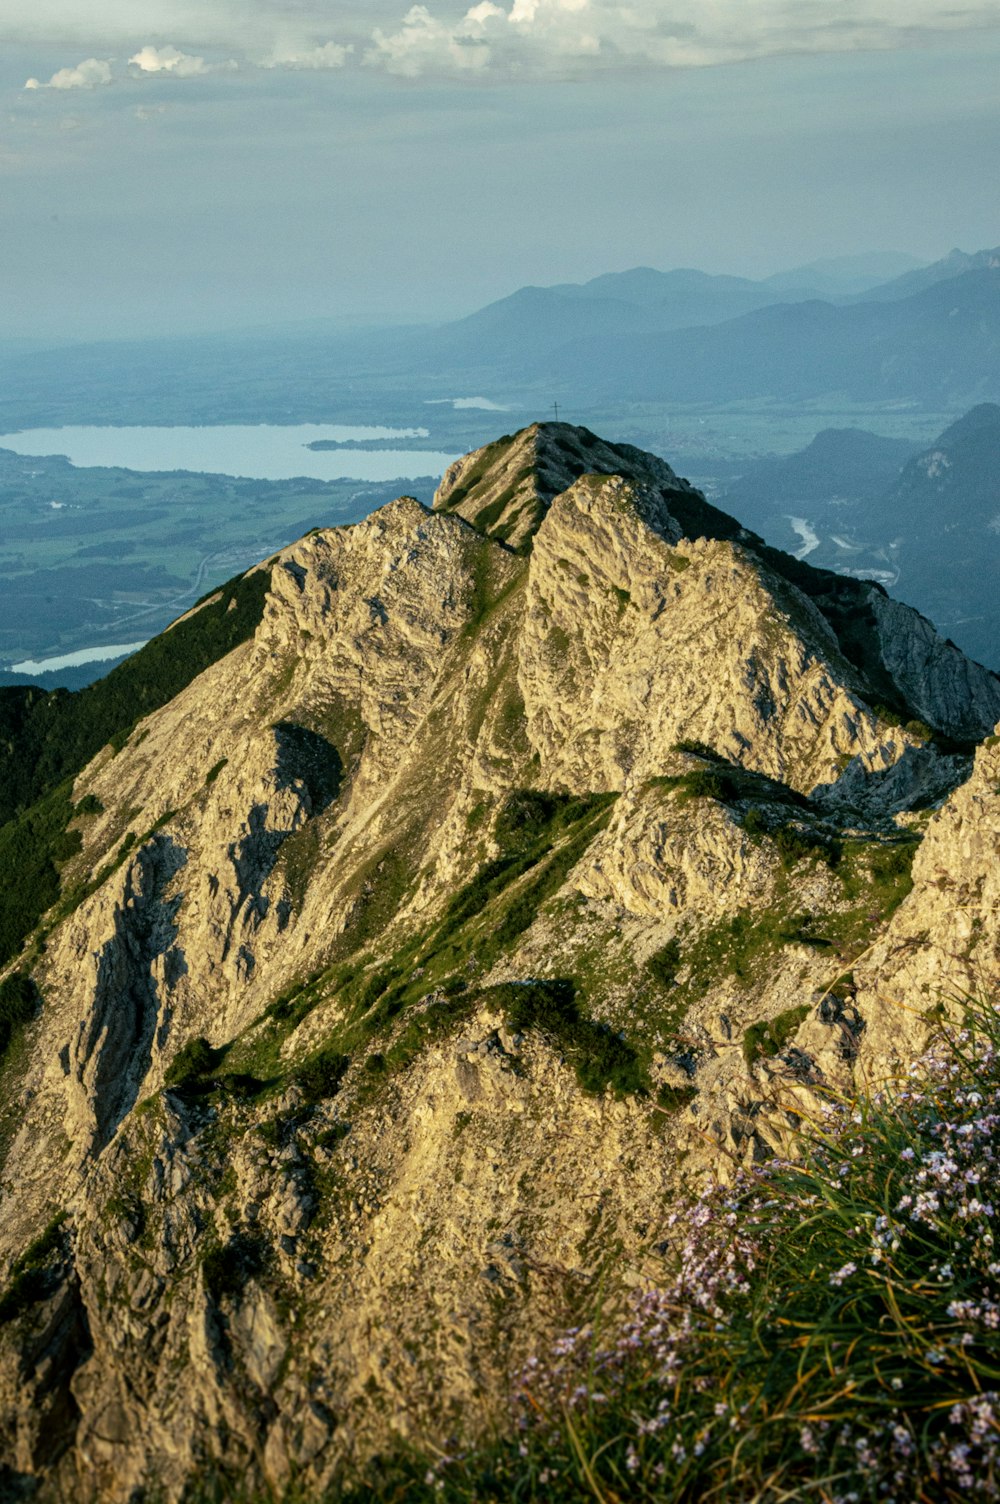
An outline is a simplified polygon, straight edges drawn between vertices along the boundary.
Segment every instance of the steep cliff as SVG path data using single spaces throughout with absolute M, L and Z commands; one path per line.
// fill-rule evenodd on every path
M 431 511 L 404 497 L 354 527 L 314 532 L 273 560 L 257 630 L 78 771 L 57 899 L 8 972 L 39 993 L 35 1016 L 13 1029 L 1 1080 L 6 1293 L 0 1296 L 0 1434 L 10 1487 L 40 1485 L 40 1499 L 178 1497 L 196 1468 L 318 1487 L 404 1436 L 433 1441 L 485 1422 L 511 1371 L 614 1254 L 609 1289 L 638 1280 L 678 1187 L 770 1153 L 793 1129 L 795 1105 L 821 1081 L 889 1067 L 919 1045 L 922 1021 L 898 1029 L 896 993 L 921 1014 L 939 1005 L 940 951 L 963 959 L 944 989 L 992 982 L 997 968 L 990 830 L 1000 818 L 992 745 L 967 753 L 1000 719 L 1000 683 L 871 586 L 807 570 L 718 513 L 661 461 L 562 425 L 537 425 L 454 466 Z

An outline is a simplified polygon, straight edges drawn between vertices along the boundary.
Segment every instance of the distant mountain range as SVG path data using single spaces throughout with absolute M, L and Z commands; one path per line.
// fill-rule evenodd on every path
M 977 405 L 920 453 L 906 443 L 855 430 L 827 430 L 796 455 L 760 461 L 727 490 L 722 503 L 778 546 L 827 569 L 879 580 L 896 596 L 917 607 L 973 657 L 995 669 L 1000 662 L 1000 406 L 990 403 Z
M 547 290 L 567 297 L 609 299 L 654 305 L 681 291 L 695 295 L 711 286 L 722 297 L 741 293 L 772 302 L 791 293 L 802 293 L 808 297 L 824 296 L 841 297 L 861 294 L 907 274 L 923 270 L 928 265 L 902 253 L 886 252 L 824 259 L 757 280 L 725 275 L 710 275 L 693 269 L 680 269 L 664 272 L 647 267 L 639 267 L 619 273 L 605 273 L 581 284 L 558 284 Z
M 955 413 L 978 402 L 1000 400 L 1000 247 L 970 254 L 958 250 L 926 267 L 896 255 L 819 262 L 757 281 L 681 268 L 664 272 L 641 267 L 575 284 L 524 288 L 451 324 L 342 333 L 325 324 L 177 340 L 109 344 L 34 351 L 0 349 L 0 424 L 12 428 L 71 422 L 226 422 L 326 418 L 333 408 L 409 403 L 476 389 L 523 411 L 533 408 L 539 390 L 594 418 L 626 402 L 710 405 L 763 400 L 862 404 L 907 403 Z
M 808 286 L 803 272 L 761 282 L 684 270 L 660 273 L 646 267 L 600 277 L 582 286 L 528 287 L 453 324 L 411 334 L 408 348 L 396 344 L 396 358 L 419 361 L 421 368 L 479 378 L 501 389 L 545 381 L 580 407 L 623 400 L 707 403 L 770 399 L 799 403 L 820 398 L 866 403 L 910 401 L 946 409 L 1000 397 L 1000 252 L 1000 248 L 970 255 L 957 251 L 933 265 L 914 269 L 860 293 L 831 295 L 828 275 L 822 290 Z
M 765 283 L 780 292 L 803 287 L 831 296 L 857 295 L 884 285 L 890 280 L 925 267 L 928 263 L 906 254 L 895 252 L 871 252 L 847 256 L 822 258 L 806 265 L 774 274 L 764 279 Z
M 712 404 L 771 399 L 787 402 L 913 403 L 953 411 L 982 400 L 1000 400 L 1000 249 L 969 256 L 958 253 L 857 296 L 832 298 L 802 288 L 780 294 L 768 284 L 689 271 L 658 273 L 645 269 L 606 276 L 577 289 L 528 287 L 459 321 L 431 330 L 410 330 L 389 341 L 385 333 L 354 346 L 350 356 L 372 371 L 382 360 L 395 375 L 481 383 L 499 393 L 543 385 L 584 411 L 624 401 Z
M 655 400 L 677 402 L 723 402 L 767 398 L 796 402 L 839 396 L 858 402 L 903 401 L 947 405 L 1000 396 L 1000 267 L 969 271 L 902 299 L 841 307 L 819 300 L 771 306 L 720 324 L 671 331 L 581 337 L 535 365 L 539 375 L 545 367 L 565 388 L 590 400 Z
M 860 296 L 867 301 L 886 301 L 896 298 L 904 298 L 940 282 L 948 281 L 972 271 L 993 270 L 1000 268 L 1000 247 L 969 254 L 955 248 L 945 257 L 931 264 L 909 269 L 887 283 L 869 288 Z
M 549 352 L 561 352 L 574 341 L 665 332 L 699 326 L 721 324 L 772 306 L 816 301 L 851 302 L 860 295 L 877 297 L 881 285 L 891 290 L 907 276 L 929 275 L 935 271 L 896 254 L 819 262 L 760 280 L 706 273 L 688 268 L 662 272 L 646 266 L 602 275 L 582 284 L 524 287 L 464 318 L 423 336 L 426 347 L 438 360 L 476 366 L 492 363 L 533 364 Z M 940 273 L 940 277 L 958 275 L 957 269 Z

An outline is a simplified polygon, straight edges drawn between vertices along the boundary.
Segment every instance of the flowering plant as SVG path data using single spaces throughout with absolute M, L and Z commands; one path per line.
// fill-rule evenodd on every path
M 526 1366 L 515 1387 L 516 1438 L 431 1469 L 424 1487 L 454 1499 L 721 1501 L 823 1500 L 825 1504 L 1000 1499 L 1000 1259 L 996 1247 L 1000 1201 L 1000 1019 L 991 1007 L 968 1006 L 963 1028 L 944 1031 L 906 1079 L 850 1102 L 823 1099 L 815 1123 L 803 1129 L 800 1159 L 771 1163 L 673 1213 L 669 1220 L 662 1281 L 632 1297 L 624 1317 L 577 1326 Z

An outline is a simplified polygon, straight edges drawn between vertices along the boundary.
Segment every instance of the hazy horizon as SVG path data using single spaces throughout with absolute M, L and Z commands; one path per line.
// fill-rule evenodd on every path
M 972 252 L 1000 241 L 993 183 L 1000 139 L 1000 18 L 994 5 L 973 4 L 957 12 L 933 0 L 840 3 L 764 0 L 754 6 L 644 0 L 624 10 L 601 0 L 505 0 L 505 5 L 342 5 L 333 19 L 308 0 L 257 0 L 249 7 L 153 0 L 139 22 L 123 0 L 100 0 L 84 17 L 66 0 L 9 0 L 0 77 L 5 119 L 0 142 L 0 220 L 9 292 L 0 337 L 92 339 L 210 331 L 327 319 L 361 326 L 457 318 L 522 286 L 574 282 L 640 265 L 760 277 L 820 259 L 887 248 L 932 262 L 957 246 Z
M 419 317 L 402 309 L 366 319 L 363 308 L 350 313 L 267 319 L 259 309 L 237 311 L 230 319 L 214 323 L 208 318 L 204 324 L 191 329 L 178 329 L 175 324 L 141 329 L 116 330 L 110 326 L 105 333 L 32 334 L 22 329 L 8 334 L 0 322 L 0 341 L 14 345 L 113 342 L 131 339 L 155 341 L 167 339 L 304 331 L 320 328 L 347 333 L 411 326 L 422 327 L 463 319 L 485 306 L 505 300 L 526 287 L 584 286 L 603 277 L 648 270 L 666 274 L 675 271 L 705 272 L 701 266 L 655 266 L 633 264 L 603 267 L 591 276 L 574 279 L 554 277 L 550 282 L 499 287 L 484 303 L 458 304 Z M 819 257 L 813 262 L 796 265 L 777 265 L 767 271 L 751 273 L 732 268 L 703 273 L 708 276 L 729 277 L 762 282 L 788 275 L 804 275 L 813 266 L 864 261 L 871 257 L 893 258 L 908 264 L 901 271 L 926 266 L 947 256 L 952 250 L 973 253 L 986 247 L 954 246 L 931 258 L 916 257 L 904 250 L 864 248 L 835 257 Z M 785 294 L 777 285 L 774 290 L 774 302 L 781 302 Z M 901 272 L 892 269 L 884 275 L 887 282 Z M 873 285 L 884 279 L 869 277 Z

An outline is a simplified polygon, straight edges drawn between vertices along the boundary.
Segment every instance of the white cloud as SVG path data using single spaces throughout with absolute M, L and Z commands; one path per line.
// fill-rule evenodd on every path
M 492 60 L 491 47 L 485 39 L 486 28 L 491 21 L 506 22 L 506 13 L 498 6 L 491 4 L 477 4 L 455 25 L 434 18 L 424 4 L 415 4 L 404 16 L 399 30 L 390 34 L 377 27 L 372 34 L 373 45 L 364 55 L 365 62 L 402 76 L 415 77 L 425 73 L 452 73 L 468 75 L 485 72 Z
M 515 25 L 532 25 L 541 14 L 543 19 L 547 19 L 552 13 L 565 12 L 578 12 L 587 8 L 589 0 L 514 0 L 508 19 Z
M 493 17 L 505 17 L 506 13 L 497 5 L 490 0 L 482 0 L 482 3 L 475 5 L 467 12 L 466 21 L 471 25 L 483 25 Z
M 448 74 L 460 77 L 526 78 L 614 70 L 697 68 L 783 54 L 847 52 L 906 47 L 975 29 L 1000 31 L 998 0 L 424 0 L 407 8 L 408 0 L 343 0 L 336 6 L 338 41 L 329 40 L 329 0 L 144 0 L 141 25 L 149 43 L 136 52 L 136 0 L 105 0 L 85 8 L 76 0 L 3 0 L 5 38 L 48 45 L 72 38 L 97 54 L 75 68 L 61 69 L 46 86 L 33 78 L 28 87 L 85 88 L 108 82 L 110 64 L 98 61 L 100 53 L 132 55 L 133 75 L 191 77 L 237 66 L 212 59 L 235 56 L 242 68 L 334 71 L 358 63 L 407 77 Z
M 354 50 L 353 44 L 344 45 L 329 41 L 320 45 L 276 48 L 274 53 L 260 65 L 267 68 L 298 70 L 336 70 L 344 67 Z
M 203 57 L 186 53 L 171 45 L 158 48 L 147 44 L 129 59 L 129 64 L 144 74 L 167 74 L 177 77 L 192 77 L 215 71 L 214 66 L 207 63 Z M 235 63 L 227 65 L 235 68 Z
M 412 6 L 398 31 L 388 33 L 380 29 L 374 32 L 375 46 L 365 54 L 365 61 L 402 75 L 415 76 L 424 72 L 479 74 L 510 71 L 521 76 L 548 72 L 553 64 L 564 68 L 567 58 L 592 57 L 601 50 L 601 37 L 590 25 L 584 30 L 583 21 L 596 8 L 592 0 L 514 0 L 509 10 L 491 0 L 482 0 L 452 22 L 441 21 L 423 4 Z M 617 25 L 618 8 L 607 5 L 606 14 Z
M 63 68 L 54 73 L 47 84 L 42 84 L 38 78 L 29 78 L 24 85 L 25 89 L 34 90 L 45 88 L 59 90 L 90 89 L 110 84 L 112 80 L 111 62 L 90 58 L 71 68 Z
M 432 9 L 423 4 L 412 7 L 396 29 L 377 29 L 364 61 L 410 77 L 426 72 L 507 72 L 520 77 L 601 67 L 663 69 L 702 67 L 783 54 L 861 51 L 907 46 L 945 33 L 978 28 L 1000 29 L 1000 12 L 994 0 L 972 0 L 959 8 L 943 0 L 506 0 L 504 7 L 488 0 L 463 12 L 442 0 Z

